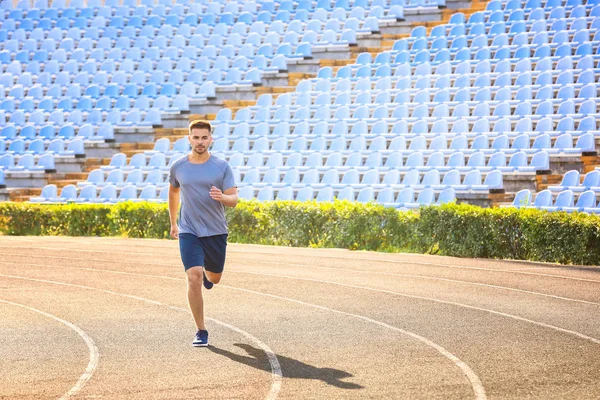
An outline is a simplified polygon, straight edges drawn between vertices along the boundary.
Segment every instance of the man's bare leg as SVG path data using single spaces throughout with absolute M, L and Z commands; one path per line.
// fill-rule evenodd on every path
M 207 278 L 210 282 L 214 284 L 218 284 L 220 281 L 222 274 L 223 273 L 215 273 L 208 271 L 205 270 L 204 272 L 205 272 Z
M 204 318 L 204 308 L 202 292 L 203 273 L 203 267 L 200 266 L 190 268 L 186 271 L 188 288 L 188 302 L 196 325 L 198 330 L 206 330 Z

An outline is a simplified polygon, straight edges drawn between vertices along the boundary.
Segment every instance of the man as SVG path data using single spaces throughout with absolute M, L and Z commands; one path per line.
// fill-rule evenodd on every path
M 208 150 L 212 140 L 212 128 L 209 122 L 196 120 L 189 124 L 189 141 L 192 149 L 189 155 L 182 157 L 171 165 L 169 180 L 170 184 L 168 202 L 171 227 L 170 232 L 172 238 L 179 239 L 181 257 L 187 277 L 188 288 L 187 292 L 189 305 L 198 329 L 192 346 L 199 347 L 208 346 L 208 332 L 205 325 L 202 285 L 208 290 L 220 281 L 224 266 L 228 233 L 224 207 L 235 207 L 238 201 L 237 188 L 231 168 L 227 162 L 211 155 Z

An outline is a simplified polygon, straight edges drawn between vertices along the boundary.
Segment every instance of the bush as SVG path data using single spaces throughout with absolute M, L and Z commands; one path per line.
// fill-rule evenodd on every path
M 398 250 L 411 248 L 414 226 L 412 222 L 419 218 L 415 213 L 399 213 L 395 210 L 378 205 L 354 203 L 343 201 L 328 203 L 285 201 L 269 202 L 248 201 L 242 202 L 234 209 L 228 210 L 228 220 L 230 231 L 230 240 L 236 242 L 278 245 L 300 247 L 318 247 L 369 250 Z
M 164 205 L 148 203 L 120 203 L 114 206 L 98 204 L 50 204 L 12 203 L 0 203 L 0 233 L 11 235 L 55 235 L 78 236 L 117 236 L 159 238 L 168 238 L 169 228 L 168 210 Z
M 581 213 L 550 212 L 534 209 L 495 208 L 491 209 L 465 205 L 450 205 L 421 209 L 420 230 L 427 239 L 420 251 L 452 256 L 515 259 L 564 263 L 565 264 L 592 264 L 596 265 L 600 263 L 600 216 Z
M 301 247 L 341 248 L 356 250 L 417 252 L 462 257 L 513 259 L 595 265 L 600 263 L 600 216 L 580 213 L 548 212 L 532 209 L 481 208 L 477 206 L 449 204 L 438 207 L 424 207 L 419 212 L 401 212 L 375 204 L 365 204 L 340 201 L 329 203 L 282 201 L 273 202 L 241 201 L 235 209 L 226 209 L 231 242 Z M 0 234 L 18 235 L 121 236 L 139 238 L 168 238 L 170 227 L 166 204 L 124 202 L 116 205 L 47 205 L 23 203 L 0 203 Z
M 112 235 L 118 235 L 133 238 L 170 238 L 170 224 L 168 212 L 168 208 L 163 204 L 159 204 L 148 202 L 132 203 L 134 202 L 123 202 L 113 206 L 107 206 L 111 211 L 108 216 L 110 223 Z

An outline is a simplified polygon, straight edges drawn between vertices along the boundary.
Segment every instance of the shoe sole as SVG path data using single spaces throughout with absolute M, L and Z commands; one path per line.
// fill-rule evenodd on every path
M 208 290 L 213 289 L 211 288 L 215 285 L 207 279 L 206 275 L 203 275 L 203 286 Z
M 193 347 L 208 347 L 208 343 L 193 343 Z

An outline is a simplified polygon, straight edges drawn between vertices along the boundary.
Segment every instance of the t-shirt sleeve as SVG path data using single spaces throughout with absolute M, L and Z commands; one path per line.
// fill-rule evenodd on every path
M 180 183 L 179 182 L 176 178 L 176 174 L 175 174 L 177 163 L 173 163 L 175 164 L 171 165 L 169 173 L 169 181 L 172 186 L 176 188 L 178 188 L 180 187 Z
M 224 191 L 237 186 L 234 177 L 233 172 L 229 164 L 227 164 L 224 172 L 223 181 L 223 186 L 222 190 Z

